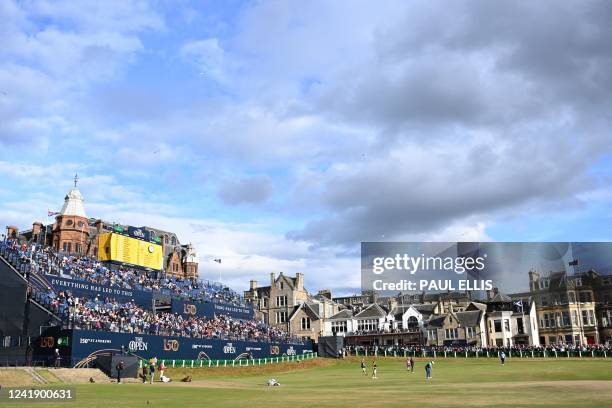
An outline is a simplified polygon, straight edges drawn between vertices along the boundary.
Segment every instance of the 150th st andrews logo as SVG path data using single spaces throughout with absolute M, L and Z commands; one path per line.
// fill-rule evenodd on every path
M 168 351 L 177 352 L 179 349 L 179 343 L 177 340 L 171 339 L 164 339 L 163 342 L 163 347 L 164 351 Z
M 196 315 L 197 311 L 197 309 L 196 305 L 192 304 L 183 304 L 184 314 L 191 315 Z

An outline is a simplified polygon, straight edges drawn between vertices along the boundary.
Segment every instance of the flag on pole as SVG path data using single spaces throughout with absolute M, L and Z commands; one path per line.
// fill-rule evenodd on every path
M 56 212 L 49 210 L 48 211 L 48 217 L 52 217 L 60 214 L 60 212 Z
M 221 264 L 222 260 L 220 259 L 214 259 L 214 261 L 220 264 Z
M 522 300 L 517 300 L 519 301 L 515 301 L 514 304 L 517 308 L 518 309 L 520 309 L 520 312 L 523 313 L 523 304 Z
M 578 259 L 575 259 L 571 261 L 567 264 L 570 266 L 578 266 Z

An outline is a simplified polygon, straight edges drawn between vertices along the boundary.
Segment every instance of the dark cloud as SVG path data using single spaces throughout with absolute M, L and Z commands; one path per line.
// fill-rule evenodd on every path
M 612 4 L 604 1 L 570 2 L 471 2 L 425 2 L 410 10 L 403 23 L 376 31 L 372 55 L 366 62 L 345 69 L 342 75 L 322 86 L 315 104 L 322 114 L 340 123 L 371 128 L 376 142 L 367 150 L 368 161 L 339 164 L 324 172 L 324 186 L 321 201 L 327 210 L 325 215 L 307 223 L 303 229 L 289 233 L 290 238 L 315 242 L 320 246 L 353 245 L 363 240 L 396 239 L 412 234 L 433 233 L 454 223 L 525 211 L 544 211 L 582 205 L 576 194 L 597 187 L 589 171 L 591 164 L 612 150 L 609 113 L 612 104 L 612 24 Z
M 219 189 L 219 195 L 224 202 L 231 205 L 246 204 L 257 204 L 265 202 L 270 196 L 273 190 L 272 183 L 269 177 L 265 176 L 253 176 L 240 179 L 227 180 Z
M 612 5 L 605 1 L 565 2 L 497 2 L 477 1 L 448 3 L 434 2 L 420 3 L 421 7 L 411 9 L 402 24 L 377 31 L 372 57 L 362 64 L 348 68 L 340 79 L 321 91 L 319 103 L 321 110 L 346 120 L 369 123 L 386 128 L 402 125 L 441 125 L 454 124 L 496 127 L 535 119 L 547 114 L 558 114 L 564 109 L 585 114 L 608 114 L 612 97 L 607 91 L 612 84 Z

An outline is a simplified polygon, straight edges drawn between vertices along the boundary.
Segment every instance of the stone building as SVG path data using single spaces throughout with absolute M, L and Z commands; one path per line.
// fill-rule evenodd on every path
M 256 280 L 250 280 L 250 289 L 244 292 L 245 299 L 255 305 L 258 316 L 267 324 L 285 330 L 296 336 L 317 341 L 324 329 L 324 324 L 326 320 L 338 312 L 338 304 L 322 294 L 311 296 L 304 287 L 304 275 L 298 272 L 295 277 L 290 277 L 281 272 L 277 277 L 275 273 L 270 273 L 270 285 L 258 287 Z
M 605 335 L 610 336 L 610 322 L 607 318 L 606 326 L 600 319 L 608 316 L 610 309 L 609 296 L 606 301 L 605 294 L 610 292 L 610 287 L 609 279 L 604 279 L 593 270 L 572 275 L 568 275 L 565 271 L 559 272 L 551 272 L 546 277 L 533 270 L 529 274 L 529 295 L 536 303 L 539 326 L 539 340 L 541 344 L 596 344 L 606 340 Z M 528 294 L 517 294 L 512 297 L 523 297 Z M 600 339 L 600 329 L 604 333 L 604 337 Z

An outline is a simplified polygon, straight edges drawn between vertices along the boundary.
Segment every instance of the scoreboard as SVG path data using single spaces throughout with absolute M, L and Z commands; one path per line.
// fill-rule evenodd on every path
M 157 270 L 162 270 L 163 254 L 162 246 L 156 243 L 115 232 L 110 232 L 99 235 L 98 250 L 98 259 L 101 261 L 113 261 L 142 267 Z

